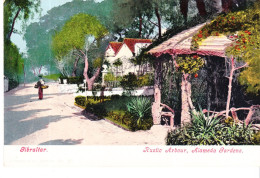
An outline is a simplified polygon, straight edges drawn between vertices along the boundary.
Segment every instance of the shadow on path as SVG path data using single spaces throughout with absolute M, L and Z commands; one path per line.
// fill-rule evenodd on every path
M 39 130 L 47 128 L 49 123 L 53 122 L 56 122 L 69 117 L 62 117 L 59 115 L 52 115 L 44 117 L 34 118 L 32 116 L 38 112 L 42 112 L 50 110 L 48 109 L 36 109 L 38 110 L 18 111 L 14 111 L 8 112 L 8 115 L 5 111 L 4 122 L 4 144 L 7 145 L 16 140 L 22 138 Z M 28 117 L 32 117 L 32 119 L 30 120 L 24 120 L 30 118 Z
M 55 140 L 51 140 L 46 142 L 44 142 L 38 145 L 73 145 L 82 144 L 80 143 L 84 140 L 82 139 L 77 139 L 79 140 L 73 139 L 68 139 L 66 140 L 59 139 Z
M 17 105 L 24 104 L 31 102 L 35 102 L 40 101 L 37 94 L 32 94 L 28 95 L 21 95 L 23 96 L 15 95 L 8 95 L 4 96 L 4 107 L 8 107 Z M 51 95 L 53 96 L 53 94 L 46 94 L 43 96 L 43 100 L 52 98 L 54 97 L 48 97 L 46 96 Z

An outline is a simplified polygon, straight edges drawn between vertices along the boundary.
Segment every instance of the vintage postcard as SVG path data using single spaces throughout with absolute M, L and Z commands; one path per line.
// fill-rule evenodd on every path
M 25 167 L 30 166 L 61 167 L 65 166 L 112 167 L 132 166 L 137 167 L 210 166 L 260 166 L 260 33 L 260 2 L 256 0 L 94 0 L 5 0 L 2 5 L 3 41 L 3 113 L 4 154 L 3 163 L 5 167 Z

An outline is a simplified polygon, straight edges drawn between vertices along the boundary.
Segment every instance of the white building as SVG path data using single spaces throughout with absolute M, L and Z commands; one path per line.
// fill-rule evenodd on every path
M 119 76 L 127 75 L 129 72 L 137 74 L 141 73 L 139 72 L 140 68 L 137 64 L 136 66 L 131 62 L 131 58 L 132 59 L 140 53 L 142 48 L 144 48 L 148 46 L 152 43 L 152 40 L 148 39 L 142 39 L 126 38 L 121 42 L 110 42 L 106 50 L 105 55 L 105 60 L 109 62 L 111 64 L 110 65 L 107 69 L 107 66 L 103 66 L 104 68 L 102 78 L 104 78 L 104 75 L 108 72 L 112 72 L 114 75 Z M 115 66 L 114 64 L 117 60 L 121 60 L 122 64 L 121 66 Z M 146 66 L 145 72 L 149 71 L 151 67 L 150 66 Z

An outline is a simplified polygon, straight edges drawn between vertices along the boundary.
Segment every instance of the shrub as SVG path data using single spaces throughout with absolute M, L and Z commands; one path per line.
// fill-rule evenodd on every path
M 132 131 L 143 130 L 149 130 L 153 124 L 152 118 L 145 119 L 140 125 L 137 125 L 137 120 L 132 114 L 127 111 L 119 110 L 113 110 L 115 111 L 111 111 L 107 114 L 108 119 L 109 119 L 118 124 Z
M 148 129 L 150 129 L 151 126 L 153 126 L 146 123 L 151 123 L 149 121 L 151 117 L 151 102 L 149 98 L 143 97 L 133 97 L 135 98 L 131 98 L 131 100 L 126 104 L 127 110 L 127 111 L 133 115 L 133 119 L 132 126 L 131 124 L 133 130 Z
M 154 83 L 154 78 L 152 74 L 148 74 L 147 72 L 147 74 L 140 76 L 139 77 L 137 82 L 138 86 L 139 87 L 148 86 L 152 86 Z
M 75 97 L 75 102 L 77 105 L 85 107 L 87 103 L 86 97 L 82 96 L 79 96 Z
M 100 101 L 100 97 L 87 97 L 87 98 L 84 96 L 79 96 L 75 97 L 75 103 L 80 106 L 86 107 L 87 104 L 96 104 L 100 103 L 101 99 Z M 110 98 L 104 98 L 104 101 L 110 100 Z
M 9 79 L 9 87 L 8 85 L 9 89 L 10 90 L 16 88 L 19 84 L 19 83 L 16 79 L 10 78 Z
M 166 139 L 166 144 L 169 145 L 245 145 L 258 144 L 254 139 L 254 135 L 256 131 L 254 131 L 250 125 L 248 126 L 242 125 L 234 121 L 227 120 L 223 121 L 221 117 L 210 117 L 209 114 L 206 117 L 201 110 L 198 114 L 193 114 L 193 118 L 191 124 L 187 124 L 182 127 L 179 127 L 172 131 L 168 132 Z
M 120 76 L 116 76 L 112 73 L 108 73 L 104 76 L 104 80 L 107 82 L 120 81 L 122 80 L 122 77 Z
M 83 83 L 83 77 L 68 77 L 68 84 L 77 84 L 78 85 Z
M 153 119 L 151 117 L 145 118 L 144 118 L 142 122 L 139 124 L 138 125 L 137 118 L 133 118 L 133 119 L 130 124 L 130 126 L 129 126 L 131 131 L 144 130 L 149 130 L 153 125 Z
M 101 104 L 103 103 L 93 103 L 87 102 L 86 107 L 85 111 L 86 110 L 88 112 L 93 114 L 97 116 L 97 117 L 102 119 L 103 117 L 107 116 L 107 112 L 106 108 Z
M 107 117 L 117 122 L 118 123 L 123 124 L 127 126 L 129 129 L 129 125 L 130 126 L 132 121 L 132 117 L 130 113 L 122 110 L 116 110 L 108 112 L 107 116 L 109 116 Z
M 132 90 L 137 87 L 138 87 L 138 82 L 137 77 L 134 73 L 130 73 L 127 75 L 123 76 L 122 81 L 121 79 L 120 84 L 123 88 L 123 89 L 128 90 Z

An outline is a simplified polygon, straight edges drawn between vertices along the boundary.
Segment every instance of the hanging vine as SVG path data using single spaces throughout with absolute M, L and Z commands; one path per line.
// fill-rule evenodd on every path
M 247 85 L 247 91 L 257 93 L 260 91 L 260 75 L 259 71 L 260 65 L 260 23 L 259 25 L 260 17 L 260 2 L 258 1 L 251 7 L 243 11 L 231 12 L 227 14 L 222 14 L 199 30 L 198 33 L 193 36 L 192 41 L 191 49 L 196 51 L 203 40 L 210 36 L 219 36 L 224 35 L 228 37 L 228 38 L 234 42 L 226 49 L 226 56 L 233 56 L 237 59 L 243 61 L 250 66 L 240 73 L 239 81 L 242 85 Z

